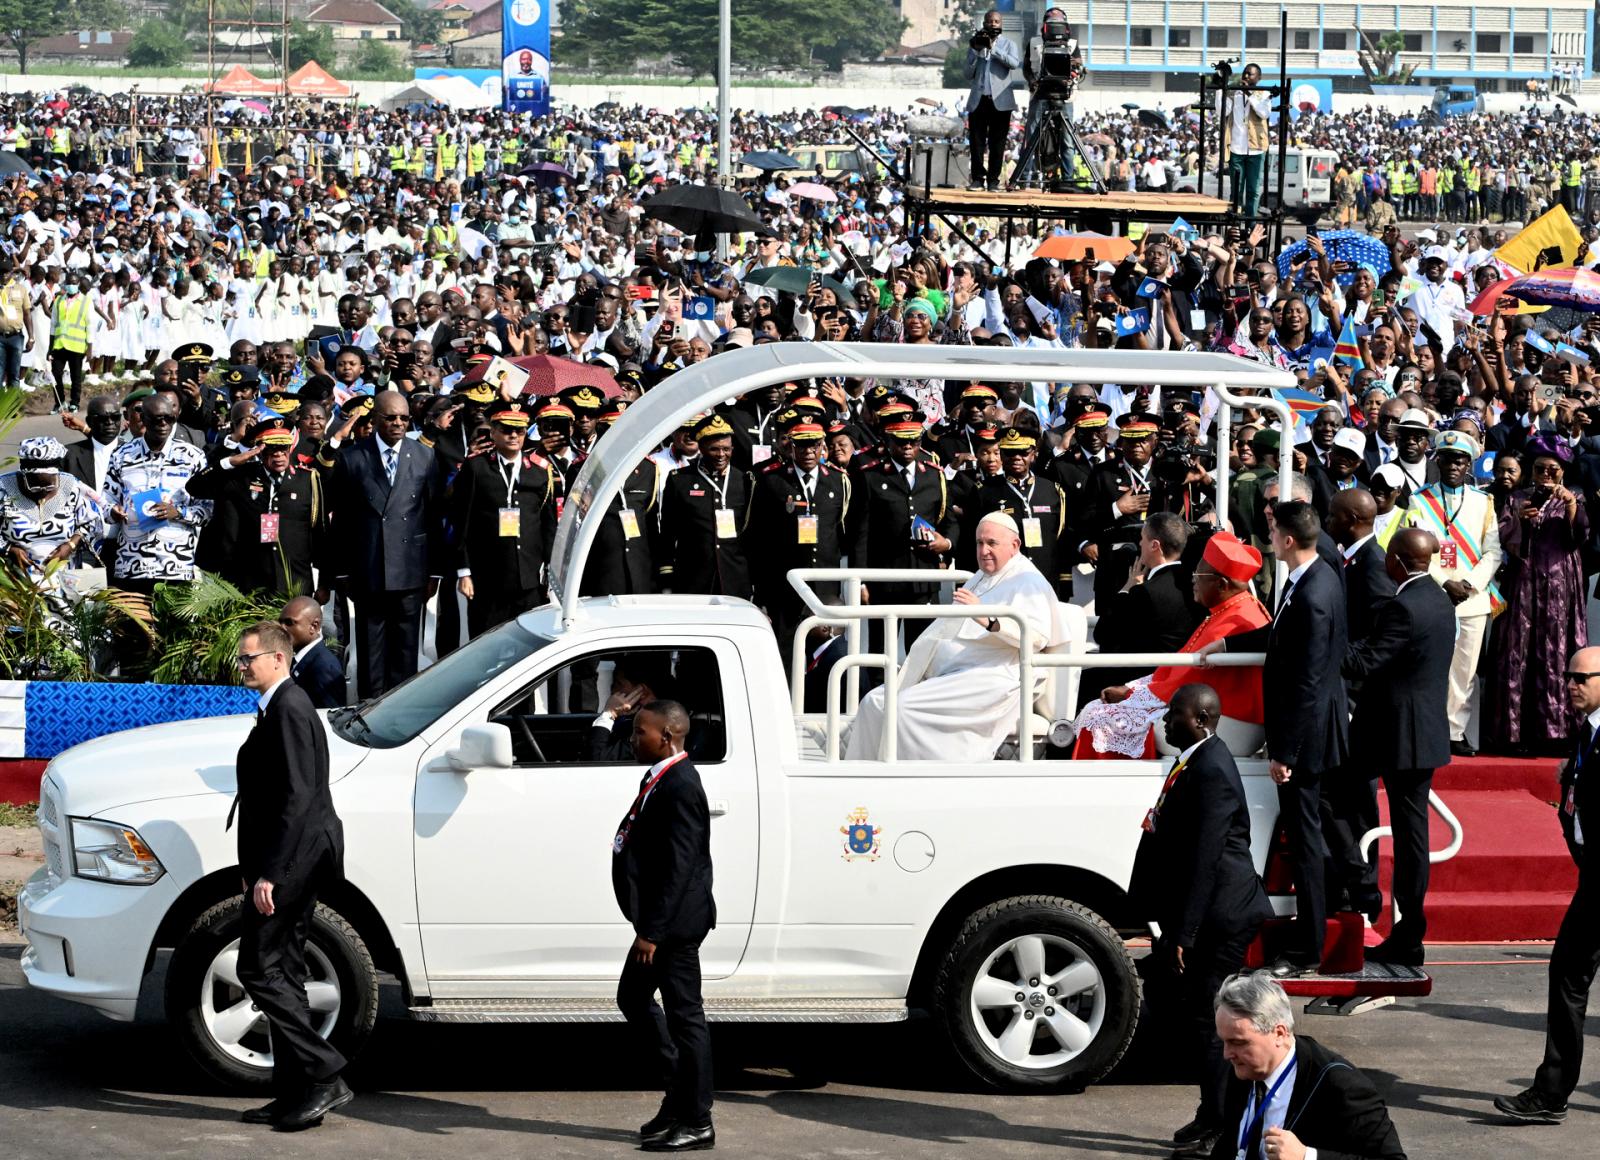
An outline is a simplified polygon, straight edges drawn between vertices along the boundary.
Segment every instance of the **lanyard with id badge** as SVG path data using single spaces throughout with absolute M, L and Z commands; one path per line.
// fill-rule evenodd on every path
M 806 477 L 802 472 L 798 479 L 806 514 L 798 516 L 796 521 L 797 533 L 797 543 L 801 545 L 814 545 L 818 543 L 819 520 L 814 513 L 814 489 L 808 486 Z
M 1267 1092 L 1265 1098 L 1259 1101 L 1251 1116 L 1244 1125 L 1238 1140 L 1238 1149 L 1235 1160 L 1255 1160 L 1246 1156 L 1246 1150 L 1249 1143 L 1253 1138 L 1257 1138 L 1255 1130 L 1266 1119 L 1267 1111 L 1280 1088 L 1293 1077 L 1298 1065 L 1298 1058 L 1293 1056 L 1284 1072 Z
M 269 480 L 269 491 L 268 510 L 260 514 L 260 544 L 278 544 L 280 534 L 280 514 L 276 509 L 276 481 Z
M 737 537 L 735 514 L 727 505 L 727 493 L 731 479 L 731 472 L 724 472 L 720 485 L 715 482 L 701 470 L 697 468 L 697 472 L 706 483 L 709 489 L 716 494 L 718 506 L 715 511 L 715 519 L 716 539 L 732 539 Z
M 500 473 L 506 484 L 506 505 L 498 509 L 498 536 L 505 538 L 516 538 L 520 536 L 521 510 L 514 503 L 514 493 L 520 465 L 517 461 L 507 465 L 502 462 L 501 467 L 506 469 Z
M 1042 523 L 1038 516 L 1032 514 L 1030 497 L 1017 487 L 1015 482 L 1008 478 L 1007 485 L 1017 497 L 1020 503 L 1020 512 L 1024 547 L 1032 549 L 1041 548 L 1043 544 Z M 1032 483 L 1031 475 L 1028 482 Z

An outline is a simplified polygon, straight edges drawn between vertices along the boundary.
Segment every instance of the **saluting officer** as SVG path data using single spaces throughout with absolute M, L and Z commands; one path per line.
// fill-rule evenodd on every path
M 1037 444 L 1035 437 L 1011 426 L 1000 432 L 998 447 L 1003 467 L 1003 475 L 983 483 L 979 497 L 980 516 L 999 510 L 1010 516 L 1021 530 L 1022 553 L 1055 585 L 1059 599 L 1070 600 L 1072 547 L 1068 530 L 1066 498 L 1060 485 L 1033 473 Z
M 907 418 L 885 423 L 886 457 L 857 472 L 850 515 L 850 559 L 853 567 L 938 570 L 953 551 L 959 533 L 942 470 L 923 459 L 921 420 Z M 938 593 L 937 583 L 877 583 L 865 588 L 874 604 L 929 604 Z M 927 620 L 905 620 L 907 648 L 927 626 Z M 875 619 L 869 630 L 872 651 L 882 651 L 882 622 Z
M 1123 416 L 1118 422 L 1118 458 L 1096 466 L 1090 480 L 1082 525 L 1085 558 L 1096 565 L 1095 597 L 1102 604 L 1121 589 L 1136 558 L 1141 530 L 1148 511 L 1162 509 L 1151 501 L 1156 482 L 1151 465 L 1159 424 L 1150 414 L 1132 412 Z
M 734 440 L 732 427 L 722 415 L 713 413 L 696 426 L 699 460 L 673 473 L 664 492 L 661 521 L 662 557 L 657 565 L 661 585 L 679 593 L 719 594 L 748 599 L 752 596 L 751 576 L 743 545 L 754 488 L 750 473 L 731 467 Z
M 326 514 L 320 474 L 292 463 L 293 434 L 284 419 L 264 419 L 252 428 L 249 447 L 191 476 L 185 488 L 193 498 L 216 500 L 215 512 L 234 530 L 230 549 L 217 560 L 217 571 L 225 580 L 246 592 L 261 590 L 276 595 L 304 595 L 313 592 L 313 565 L 321 563 Z
M 786 577 L 794 568 L 837 568 L 841 563 L 851 490 L 848 476 L 828 463 L 823 452 L 825 433 L 821 424 L 804 420 L 789 427 L 787 433 L 792 460 L 761 474 L 757 481 L 749 539 L 757 570 L 757 598 L 773 621 L 783 662 L 789 662 L 794 631 L 808 611 Z M 813 589 L 820 595 L 837 594 L 838 584 L 816 583 Z
M 979 444 L 977 432 L 995 426 L 985 418 L 986 409 L 998 403 L 998 394 L 992 387 L 974 382 L 964 389 L 960 395 L 958 411 L 939 433 L 935 441 L 934 449 L 945 465 L 957 468 L 975 461 Z
M 473 637 L 545 602 L 545 565 L 555 533 L 555 471 L 538 451 L 524 449 L 530 419 L 526 410 L 512 402 L 489 414 L 491 451 L 468 456 L 450 487 L 450 507 L 457 540 L 457 588 L 467 600 L 468 632 Z
M 660 551 L 659 523 L 662 468 L 656 457 L 646 457 L 634 467 L 600 523 L 585 568 L 580 588 L 580 595 L 645 594 L 654 590 L 655 561 Z M 597 441 L 623 413 L 621 407 L 613 406 L 601 414 L 596 430 Z
M 552 400 L 538 409 L 534 418 L 538 429 L 541 454 L 550 462 L 556 473 L 556 514 L 559 518 L 572 482 L 585 456 L 577 452 L 570 443 L 575 416 L 570 407 L 560 401 Z

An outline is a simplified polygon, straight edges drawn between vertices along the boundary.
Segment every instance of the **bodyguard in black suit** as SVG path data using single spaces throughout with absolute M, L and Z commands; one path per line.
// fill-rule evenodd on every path
M 1141 531 L 1139 558 L 1123 590 L 1098 607 L 1100 611 L 1093 637 L 1103 653 L 1177 652 L 1189 638 L 1200 620 L 1191 599 L 1190 571 L 1180 562 L 1189 541 L 1189 527 L 1182 519 L 1168 512 L 1151 514 Z M 1094 689 L 1123 684 L 1151 670 L 1101 669 L 1094 676 Z
M 215 510 L 234 530 L 234 542 L 215 568 L 225 580 L 246 592 L 260 591 L 279 596 L 310 594 L 313 590 L 313 564 L 320 564 L 324 546 L 326 513 L 320 473 L 294 465 L 290 451 L 295 438 L 282 419 L 268 419 L 253 427 L 250 447 L 192 475 L 186 486 L 190 496 L 215 501 Z
M 1394 596 L 1396 585 L 1387 572 L 1385 553 L 1374 536 L 1373 524 L 1376 517 L 1376 506 L 1369 492 L 1361 488 L 1339 492 L 1331 504 L 1327 532 L 1341 551 L 1341 564 L 1344 582 L 1348 636 L 1352 640 L 1364 639 L 1370 632 L 1383 605 Z
M 279 624 L 289 633 L 294 650 L 290 675 L 307 694 L 316 708 L 325 709 L 343 706 L 346 700 L 346 685 L 344 665 L 328 648 L 321 638 L 322 608 L 313 597 L 299 596 L 290 600 L 280 613 Z
M 700 777 L 683 749 L 691 721 L 682 704 L 655 700 L 639 710 L 634 719 L 633 750 L 637 760 L 650 763 L 637 795 L 614 836 L 612 877 L 615 895 L 636 936 L 618 985 L 618 1007 L 659 1060 L 668 1079 L 665 1097 L 657 1115 L 640 1128 L 641 1142 L 646 1151 L 683 1151 L 711 1147 L 716 1139 L 712 1123 L 712 1060 L 701 995 L 700 943 L 715 926 L 709 807 Z M 659 989 L 662 1006 L 654 1000 Z
M 544 602 L 546 584 L 544 572 L 556 528 L 554 469 L 546 458 L 523 446 L 530 419 L 525 409 L 508 404 L 489 414 L 492 450 L 467 457 L 449 488 L 452 529 L 457 545 L 457 587 L 467 599 L 468 630 L 472 638 Z
M 94 490 L 101 491 L 104 485 L 104 465 L 109 463 L 109 452 L 115 448 L 123 426 L 122 411 L 116 398 L 110 395 L 101 395 L 90 399 L 85 408 L 85 424 L 89 430 L 89 436 L 83 440 L 67 445 L 63 469 Z M 101 449 L 101 469 L 96 471 L 96 447 Z
M 334 573 L 347 588 L 355 606 L 358 692 L 363 699 L 386 690 L 417 672 L 423 605 L 437 589 L 443 557 L 440 529 L 442 483 L 429 448 L 407 437 L 409 406 L 401 392 L 389 390 L 375 396 L 376 433 L 373 438 L 333 449 L 330 491 Z
M 1572 755 L 1561 771 L 1558 813 L 1562 834 L 1578 868 L 1578 885 L 1557 934 L 1549 965 L 1546 1050 L 1531 1087 L 1516 1095 L 1496 1097 L 1495 1109 L 1517 1120 L 1558 1122 L 1567 1118 L 1567 1100 L 1578 1084 L 1582 1062 L 1584 1027 L 1590 988 L 1600 967 L 1600 857 L 1592 852 L 1600 838 L 1600 646 L 1579 649 L 1567 663 L 1566 684 L 1574 714 L 1581 717 Z
M 701 456 L 696 462 L 671 474 L 662 499 L 661 522 L 662 557 L 656 563 L 661 586 L 677 593 L 702 593 L 750 599 L 753 589 L 745 545 L 754 486 L 749 472 L 730 466 L 733 448 L 732 430 L 722 416 L 713 414 L 695 428 Z
M 1153 1007 L 1170 998 L 1175 1014 L 1191 1029 L 1202 1060 L 1199 1106 L 1193 1121 L 1174 1136 L 1178 1145 L 1191 1146 L 1220 1132 L 1227 1075 L 1220 1042 L 1214 1033 L 1213 997 L 1221 983 L 1239 969 L 1259 928 L 1274 913 L 1251 860 L 1249 807 L 1234 757 L 1213 732 L 1222 710 L 1212 687 L 1199 683 L 1182 686 L 1172 698 L 1164 721 L 1167 742 L 1180 750 L 1156 803 L 1147 814 L 1132 873 L 1130 896 L 1139 916 L 1160 928 L 1147 982 Z
M 1423 963 L 1424 900 L 1429 878 L 1428 800 L 1434 769 L 1449 763 L 1448 682 L 1456 635 L 1454 605 L 1429 574 L 1430 561 L 1439 549 L 1434 535 L 1420 529 L 1403 529 L 1395 534 L 1386 557 L 1389 577 L 1398 582 L 1398 594 L 1381 608 L 1370 635 L 1349 645 L 1342 666 L 1345 677 L 1362 683 L 1351 726 L 1351 769 L 1377 771 L 1384 781 L 1394 838 L 1394 895 L 1402 916 L 1384 943 L 1366 952 L 1369 961 L 1419 966 Z M 1376 802 L 1362 822 L 1377 825 Z M 1370 890 L 1376 891 L 1375 864 L 1366 881 Z
M 318 891 L 343 876 L 343 833 L 329 793 L 329 758 L 324 725 L 304 692 L 289 677 L 292 641 L 280 625 L 263 621 L 242 635 L 239 648 L 243 684 L 262 693 L 256 723 L 238 752 L 236 809 L 238 816 L 237 853 L 245 892 L 238 964 L 239 981 L 268 1020 L 274 1054 L 274 1098 L 266 1107 L 245 1112 L 244 1120 L 292 1131 L 313 1126 L 326 1114 L 353 1098 L 341 1075 L 346 1059 L 315 1031 L 305 991 L 306 969 L 304 947 Z
M 1320 1160 L 1405 1160 L 1406 1155 L 1383 1100 L 1370 1079 L 1341 1056 L 1308 1037 L 1294 1034 L 1292 1009 L 1282 987 L 1261 972 L 1237 975 L 1225 982 L 1217 994 L 1216 1030 L 1226 1060 L 1233 1066 L 1223 1110 L 1223 1129 L 1210 1154 L 1213 1160 L 1232 1160 L 1241 1155 L 1251 1160 L 1272 1160 L 1292 1148 L 1315 1149 Z M 1263 1033 L 1258 1023 L 1272 1028 Z
M 1275 503 L 1272 542 L 1276 558 L 1289 568 L 1289 577 L 1271 625 L 1204 646 L 1200 651 L 1265 652 L 1263 686 L 1266 739 L 1272 777 L 1278 785 L 1280 820 L 1288 836 L 1298 912 L 1290 944 L 1272 970 L 1279 976 L 1315 971 L 1320 961 L 1325 932 L 1325 843 L 1321 827 L 1321 776 L 1346 763 L 1348 706 L 1340 669 L 1348 645 L 1343 591 L 1338 577 L 1316 552 L 1321 523 L 1311 505 L 1300 500 Z

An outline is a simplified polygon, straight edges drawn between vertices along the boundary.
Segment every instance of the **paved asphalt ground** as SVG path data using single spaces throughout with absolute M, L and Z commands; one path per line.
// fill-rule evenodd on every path
M 630 1041 L 621 1027 L 427 1026 L 387 1016 L 350 1076 L 358 1099 L 318 1129 L 291 1137 L 240 1124 L 237 1113 L 257 1101 L 215 1090 L 194 1070 L 167 1029 L 153 1018 L 123 1025 L 28 990 L 19 972 L 20 944 L 14 931 L 0 933 L 0 1138 L 7 1159 L 123 1157 L 441 1158 L 605 1157 L 633 1151 L 633 1130 L 656 1110 L 646 1071 L 630 1061 Z M 824 1157 L 1022 1157 L 1165 1156 L 1169 1132 L 1190 1117 L 1194 1096 L 1144 1038 L 1109 1080 L 1081 1094 L 1026 1097 L 978 1090 L 945 1060 L 930 1026 L 917 1023 L 884 1027 L 727 1027 L 715 1029 L 719 1151 L 752 1160 Z M 1494 1095 L 1524 1087 L 1542 1050 L 1544 946 L 1438 948 L 1435 995 L 1352 1018 L 1304 1016 L 1301 1028 L 1352 1058 L 1384 1091 L 1411 1157 L 1562 1157 L 1593 1155 L 1600 1123 L 1600 1045 L 1591 1033 L 1590 1069 L 1565 1126 L 1501 1126 L 1488 1103 Z

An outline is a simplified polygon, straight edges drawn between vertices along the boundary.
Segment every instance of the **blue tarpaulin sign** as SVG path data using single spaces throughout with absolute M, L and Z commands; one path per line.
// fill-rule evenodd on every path
M 549 90 L 551 66 L 551 26 L 549 0 L 503 0 L 502 45 L 502 82 L 505 107 L 508 111 L 543 116 L 549 114 Z

